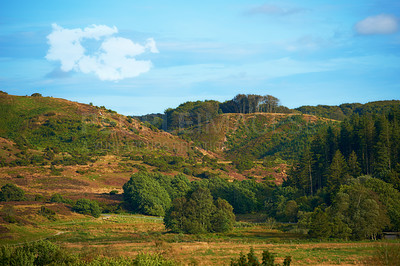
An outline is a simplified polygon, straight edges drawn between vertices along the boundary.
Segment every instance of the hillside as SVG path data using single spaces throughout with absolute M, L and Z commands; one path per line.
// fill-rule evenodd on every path
M 337 121 L 318 117 L 313 115 L 290 114 L 274 113 L 257 113 L 245 114 L 238 113 L 234 114 L 222 114 L 210 120 L 191 127 L 174 131 L 172 132 L 186 139 L 192 141 L 200 147 L 215 152 L 221 156 L 230 158 L 231 159 L 249 157 L 253 160 L 273 159 L 280 158 L 286 160 L 291 160 L 299 156 L 299 155 L 306 145 L 310 137 L 323 127 L 339 125 Z
M 350 103 L 342 104 L 338 106 L 321 105 L 315 106 L 302 106 L 294 109 L 304 114 L 310 114 L 332 119 L 343 121 L 346 118 L 350 118 L 354 114 L 362 115 L 375 114 L 386 114 L 392 111 L 399 110 L 400 108 L 400 100 L 393 100 L 389 101 L 380 101 L 370 102 L 365 104 L 355 103 Z
M 26 151 L 34 150 L 44 152 L 50 150 L 54 153 L 65 156 L 73 155 L 82 156 L 99 156 L 109 154 L 122 154 L 133 151 L 140 154 L 145 153 L 150 153 L 155 150 L 172 155 L 187 156 L 188 151 L 182 147 L 190 147 L 188 143 L 168 133 L 147 127 L 142 123 L 102 107 L 93 106 L 50 97 L 32 96 L 12 96 L 2 93 L 0 97 L 0 137 L 13 141 L 18 149 Z

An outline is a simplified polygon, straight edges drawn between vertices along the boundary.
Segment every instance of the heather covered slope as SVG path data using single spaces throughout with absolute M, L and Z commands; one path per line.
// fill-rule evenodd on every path
M 313 115 L 270 113 L 253 113 L 247 114 L 235 113 L 233 114 L 222 114 L 210 120 L 192 127 L 186 128 L 175 132 L 182 137 L 192 141 L 202 148 L 216 152 L 221 155 L 232 159 L 245 157 L 255 160 L 277 158 L 288 160 L 297 158 L 306 145 L 310 137 L 323 127 L 340 125 L 337 121 L 317 117 Z
M 52 157 L 57 154 L 65 156 L 80 157 L 100 156 L 108 154 L 121 154 L 135 150 L 140 153 L 148 153 L 156 150 L 167 154 L 185 156 L 190 152 L 190 145 L 185 141 L 165 132 L 160 131 L 154 128 L 150 129 L 137 120 L 116 113 L 103 107 L 98 107 L 50 97 L 33 96 L 13 96 L 2 93 L 0 97 L 0 135 L 4 143 L 12 141 L 19 150 L 23 152 L 16 164 L 21 165 L 32 163 L 32 157 L 35 153 L 30 151 L 35 150 Z M 1 157 L 2 162 L 10 162 L 9 158 Z

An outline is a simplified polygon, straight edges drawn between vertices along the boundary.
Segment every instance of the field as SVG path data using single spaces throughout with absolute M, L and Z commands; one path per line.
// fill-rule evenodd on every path
M 252 246 L 261 261 L 261 254 L 264 249 L 276 254 L 276 262 L 281 263 L 286 256 L 292 256 L 292 265 L 331 265 L 366 264 L 384 242 L 371 242 L 367 241 L 359 242 L 323 242 L 307 240 L 303 235 L 270 228 L 268 223 L 237 222 L 233 232 L 222 234 L 207 234 L 197 235 L 175 234 L 166 231 L 163 224 L 162 218 L 148 216 L 124 214 L 104 214 L 99 218 L 91 218 L 66 211 L 64 216 L 56 221 L 49 221 L 36 215 L 29 215 L 34 224 L 16 225 L 7 225 L 8 232 L 3 230 L 0 242 L 2 245 L 7 244 L 16 245 L 41 239 L 48 239 L 74 253 L 79 253 L 89 259 L 101 256 L 115 257 L 126 256 L 133 257 L 140 253 L 159 253 L 165 256 L 185 265 L 228 265 L 232 258 L 237 258 L 240 252 L 247 254 Z M 26 208 L 29 206 L 22 205 L 17 208 Z M 390 245 L 399 245 L 399 243 L 391 242 Z

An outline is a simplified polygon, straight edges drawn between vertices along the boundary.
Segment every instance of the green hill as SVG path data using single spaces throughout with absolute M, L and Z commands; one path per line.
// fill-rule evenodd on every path
M 339 122 L 310 115 L 273 113 L 263 113 L 241 114 L 238 113 L 234 114 L 222 114 L 210 120 L 195 126 L 180 130 L 174 132 L 183 138 L 192 141 L 200 147 L 216 152 L 231 159 L 238 158 L 262 159 L 271 157 L 275 158 L 279 157 L 285 160 L 291 160 L 297 158 L 308 142 L 310 137 L 323 127 L 330 125 L 337 126 Z
M 65 158 L 71 157 L 89 159 L 94 156 L 103 156 L 109 154 L 119 155 L 132 152 L 139 154 L 157 153 L 162 154 L 185 156 L 192 152 L 189 144 L 185 141 L 172 135 L 154 128 L 149 128 L 144 124 L 132 118 L 117 114 L 115 111 L 109 110 L 104 107 L 98 107 L 50 97 L 34 96 L 14 96 L 0 93 L 0 137 L 15 143 L 15 147 L 23 153 L 18 155 L 17 165 L 26 165 L 32 163 L 32 156 L 41 152 L 46 159 L 52 160 L 55 154 Z M 1 158 L 1 162 L 10 162 L 10 158 Z M 33 161 L 42 160 L 35 157 Z

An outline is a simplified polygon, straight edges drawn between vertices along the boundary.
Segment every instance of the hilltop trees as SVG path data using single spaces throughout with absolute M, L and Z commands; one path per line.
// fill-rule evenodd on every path
M 197 126 L 214 118 L 221 113 L 242 113 L 244 114 L 260 112 L 273 113 L 290 113 L 293 111 L 284 106 L 280 105 L 279 99 L 271 95 L 266 95 L 264 96 L 252 94 L 238 94 L 231 100 L 226 101 L 222 103 L 214 100 L 196 101 L 189 101 L 179 105 L 177 108 L 169 108 L 165 110 L 164 114 L 154 114 L 135 117 L 143 122 L 148 122 L 158 128 L 170 131 Z
M 269 95 L 264 96 L 252 94 L 237 94 L 232 100 L 221 103 L 220 107 L 223 113 L 246 113 L 265 112 L 272 113 L 284 110 L 286 108 L 278 108 L 280 107 L 279 103 L 279 99 L 273 96 Z

